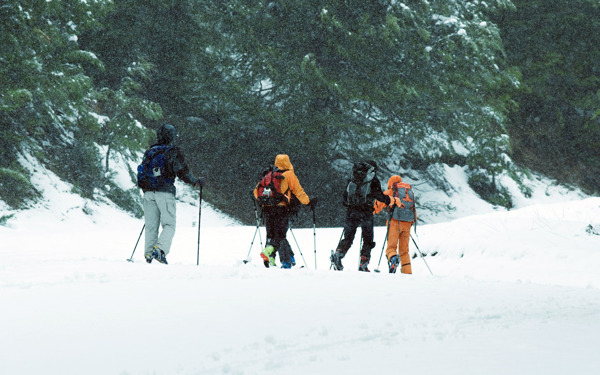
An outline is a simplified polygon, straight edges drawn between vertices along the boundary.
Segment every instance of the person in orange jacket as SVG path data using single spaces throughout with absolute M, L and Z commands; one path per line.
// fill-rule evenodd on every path
M 293 262 L 293 253 L 290 245 L 286 238 L 286 234 L 289 227 L 290 207 L 291 202 L 296 199 L 302 204 L 315 206 L 316 202 L 316 198 L 310 199 L 302 187 L 287 154 L 280 154 L 276 156 L 274 166 L 281 172 L 283 178 L 279 179 L 279 187 L 280 191 L 283 195 L 278 203 L 274 205 L 264 205 L 262 207 L 267 235 L 267 245 L 261 254 L 266 267 L 275 266 L 275 253 L 279 253 L 279 256 L 282 268 L 291 268 Z M 257 201 L 262 180 L 257 185 L 253 193 Z
M 409 251 L 410 232 L 412 224 L 416 222 L 417 218 L 414 195 L 411 185 L 404 183 L 400 175 L 393 175 L 388 181 L 388 189 L 384 193 L 392 198 L 389 206 L 377 201 L 374 206 L 376 215 L 384 209 L 391 213 L 388 223 L 386 256 L 388 260 L 389 268 L 389 273 L 395 273 L 400 263 L 401 273 L 408 274 L 412 274 L 411 261 Z

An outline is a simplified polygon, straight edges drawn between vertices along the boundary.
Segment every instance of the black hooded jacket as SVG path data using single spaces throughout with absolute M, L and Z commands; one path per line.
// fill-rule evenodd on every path
M 343 201 L 344 206 L 346 206 L 348 211 L 359 211 L 367 213 L 373 213 L 374 209 L 374 204 L 375 200 L 382 202 L 388 205 L 391 203 L 390 197 L 384 194 L 379 179 L 375 176 L 371 182 L 370 187 L 370 191 L 366 198 L 368 203 L 358 206 L 350 206 L 345 203 L 347 200 L 348 194 L 347 190 L 344 190 L 343 195 Z
M 183 181 L 190 184 L 195 184 L 199 181 L 191 173 L 185 161 L 184 155 L 179 147 L 173 145 L 178 135 L 175 127 L 169 124 L 165 124 L 160 127 L 157 132 L 157 142 L 150 147 L 158 145 L 170 145 L 173 147 L 165 154 L 167 162 L 166 168 L 167 174 L 167 178 L 173 182 L 176 176 Z M 155 191 L 168 192 L 174 194 L 176 193 L 176 189 L 173 183 L 167 183 Z

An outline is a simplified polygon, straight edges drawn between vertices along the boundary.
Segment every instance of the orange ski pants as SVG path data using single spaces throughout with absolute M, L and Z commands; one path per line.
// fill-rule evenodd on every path
M 412 224 L 411 222 L 404 222 L 392 219 L 389 225 L 387 244 L 386 255 L 388 260 L 395 255 L 399 255 L 400 258 L 401 272 L 407 274 L 412 274 L 411 261 L 409 253 L 409 249 L 410 231 Z

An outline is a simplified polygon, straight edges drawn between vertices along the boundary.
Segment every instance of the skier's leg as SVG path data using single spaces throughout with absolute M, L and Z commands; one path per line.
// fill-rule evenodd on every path
M 360 221 L 355 218 L 353 214 L 349 211 L 346 216 L 344 228 L 343 233 L 343 237 L 340 241 L 338 245 L 337 250 L 338 251 L 345 255 L 351 246 L 355 237 L 357 229 L 360 223 Z
M 156 245 L 161 250 L 167 255 L 169 254 L 171 246 L 176 230 L 176 202 L 174 194 L 165 192 L 156 192 L 156 199 L 157 205 L 160 212 L 160 221 L 162 229 Z
M 411 261 L 409 251 L 410 229 L 412 224 L 409 222 L 400 222 L 399 243 L 399 248 L 401 269 L 401 273 L 408 274 L 412 274 Z
M 154 247 L 157 243 L 160 223 L 160 212 L 156 203 L 155 196 L 155 192 L 148 191 L 144 193 L 143 203 L 145 226 L 145 243 L 144 252 L 146 259 L 151 258 Z

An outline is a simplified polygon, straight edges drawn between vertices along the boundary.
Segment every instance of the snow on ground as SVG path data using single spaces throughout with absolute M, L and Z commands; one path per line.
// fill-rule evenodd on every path
M 417 203 L 421 205 L 420 219 L 427 223 L 435 223 L 444 222 L 468 216 L 479 215 L 495 211 L 508 211 L 504 208 L 495 206 L 481 199 L 469 186 L 467 182 L 468 178 L 467 167 L 443 165 L 432 167 L 435 171 L 430 173 L 439 175 L 437 185 L 418 179 L 414 180 L 408 175 L 403 175 L 403 181 L 411 184 L 416 191 L 417 197 Z M 558 202 L 580 200 L 588 197 L 578 189 L 557 184 L 556 182 L 542 176 L 533 173 L 530 175 L 521 177 L 525 186 L 531 189 L 530 194 L 525 195 L 514 179 L 505 174 L 498 177 L 500 185 L 506 187 L 511 197 L 514 208 L 522 208 L 535 204 L 549 204 Z M 387 180 L 382 178 L 382 185 L 387 187 Z
M 358 273 L 358 249 L 356 243 L 344 260 L 344 272 L 329 271 L 328 255 L 341 235 L 341 228 L 295 229 L 287 234 L 301 269 L 265 269 L 258 255 L 265 236 L 263 227 L 250 248 L 257 227 L 241 225 L 203 204 L 202 208 L 198 266 L 198 207 L 195 193 L 181 189 L 178 210 L 178 227 L 168 265 L 144 263 L 142 247 L 138 245 L 132 262 L 128 262 L 144 223 L 110 206 L 91 203 L 71 195 L 69 186 L 48 175 L 40 183 L 55 191 L 46 204 L 15 215 L 0 230 L 0 374 L 403 374 L 597 374 L 600 368 L 597 350 L 600 344 L 600 198 L 592 198 L 537 204 L 508 212 L 492 212 L 441 223 L 419 226 L 413 236 L 434 275 L 430 274 L 423 259 L 413 258 L 414 275 L 388 274 L 385 258 L 378 267 L 386 227 L 376 227 L 377 246 L 373 249 L 371 269 L 380 268 L 382 273 Z M 411 242 L 411 253 L 419 253 Z M 250 263 L 242 263 L 250 252 Z

